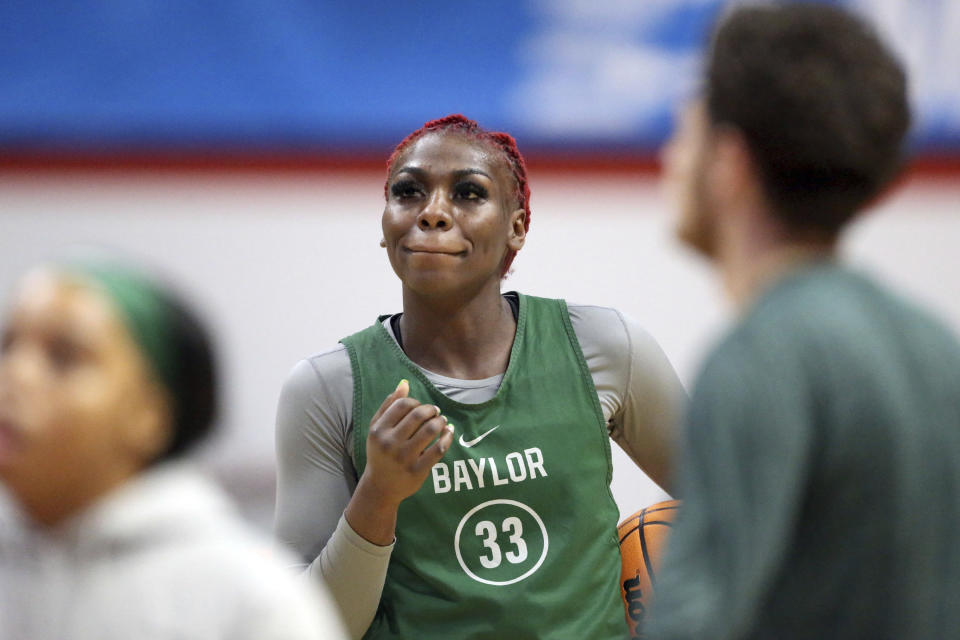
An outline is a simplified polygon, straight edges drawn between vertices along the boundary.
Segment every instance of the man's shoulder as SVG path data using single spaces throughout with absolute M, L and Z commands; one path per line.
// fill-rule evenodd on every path
M 863 276 L 836 267 L 815 267 L 798 270 L 784 277 L 756 300 L 729 334 L 726 341 L 728 350 L 805 349 L 813 341 L 842 339 L 843 335 L 860 331 L 869 311 L 865 302 L 875 302 L 888 297 L 887 293 Z
M 957 339 L 947 326 L 930 312 L 869 275 L 849 268 L 834 266 L 811 268 L 790 276 L 772 292 L 762 298 L 741 324 L 741 332 L 755 340 L 762 336 L 769 340 L 826 342 L 833 348 L 841 348 L 844 343 L 855 344 L 861 339 L 888 334 L 901 339 L 919 337 L 954 345 Z
M 851 369 L 882 366 L 906 366 L 929 367 L 921 361 L 953 362 L 960 366 L 960 346 L 953 332 L 931 314 L 867 275 L 839 267 L 821 267 L 794 274 L 762 296 L 735 326 L 717 343 L 701 370 L 701 381 L 715 381 L 720 385 L 739 376 L 750 376 L 759 384 L 768 384 L 768 377 L 796 380 L 799 375 L 813 380 L 848 374 Z

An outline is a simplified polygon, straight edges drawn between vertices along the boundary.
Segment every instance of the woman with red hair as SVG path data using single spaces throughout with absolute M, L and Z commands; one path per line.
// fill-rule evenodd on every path
M 283 388 L 277 418 L 278 482 L 277 535 L 304 559 L 310 573 L 327 580 L 355 638 L 622 638 L 626 633 L 618 583 L 620 561 L 616 533 L 618 510 L 610 493 L 611 461 L 609 435 L 658 483 L 667 483 L 670 431 L 684 392 L 656 342 L 615 310 L 500 291 L 503 280 L 526 238 L 530 222 L 530 194 L 524 160 L 509 134 L 489 132 L 458 114 L 427 123 L 400 143 L 388 161 L 382 244 L 403 287 L 403 313 L 379 317 L 370 327 L 344 339 L 336 348 L 299 362 Z

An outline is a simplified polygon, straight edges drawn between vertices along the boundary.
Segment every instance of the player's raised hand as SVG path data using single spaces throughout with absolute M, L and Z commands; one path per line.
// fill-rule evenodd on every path
M 432 466 L 440 459 L 451 444 L 453 428 L 440 413 L 440 409 L 436 405 L 424 404 L 409 396 L 409 383 L 403 379 L 394 391 L 384 401 L 372 419 L 366 444 L 367 461 L 364 473 L 384 498 L 397 503 L 416 492 L 429 474 Z
M 417 492 L 427 477 L 433 465 L 440 460 L 452 443 L 454 429 L 440 413 L 438 406 L 422 403 L 409 396 L 409 383 L 403 379 L 394 391 L 387 396 L 371 420 L 366 446 L 366 465 L 346 514 L 348 521 L 356 532 L 375 543 L 388 544 L 392 541 L 396 512 L 401 501 Z

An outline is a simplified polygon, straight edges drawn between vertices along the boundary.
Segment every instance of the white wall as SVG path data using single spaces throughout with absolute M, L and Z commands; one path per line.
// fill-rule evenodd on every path
M 193 296 L 217 330 L 225 372 L 226 402 L 221 433 L 202 458 L 244 502 L 247 513 L 258 523 L 269 527 L 273 493 L 273 419 L 278 391 L 289 369 L 298 359 L 333 345 L 337 339 L 371 323 L 377 314 L 400 310 L 399 286 L 378 243 L 383 184 L 380 174 L 291 174 L 11 174 L 0 174 L 0 297 L 5 299 L 16 276 L 33 263 L 59 254 L 72 243 L 91 242 L 117 248 L 162 267 Z M 505 286 L 534 294 L 615 306 L 639 320 L 659 341 L 686 383 L 691 381 L 702 353 L 728 316 L 716 283 L 706 266 L 674 243 L 656 184 L 648 178 L 534 175 L 531 236 Z M 847 247 L 850 258 L 929 306 L 960 330 L 960 215 L 960 181 L 908 185 L 852 230 Z M 614 494 L 624 516 L 665 496 L 615 448 Z

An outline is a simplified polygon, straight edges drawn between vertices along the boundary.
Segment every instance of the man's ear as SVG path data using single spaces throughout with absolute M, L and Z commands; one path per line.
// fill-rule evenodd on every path
M 510 235 L 508 239 L 508 247 L 514 251 L 519 251 L 525 244 L 526 231 L 525 227 L 526 213 L 524 209 L 517 209 L 512 212 L 510 217 L 511 229 Z
M 759 184 L 759 175 L 746 139 L 740 131 L 732 127 L 719 125 L 711 134 L 712 156 L 708 176 L 711 183 L 710 193 L 728 206 L 723 209 L 740 210 L 737 204 L 755 198 Z

